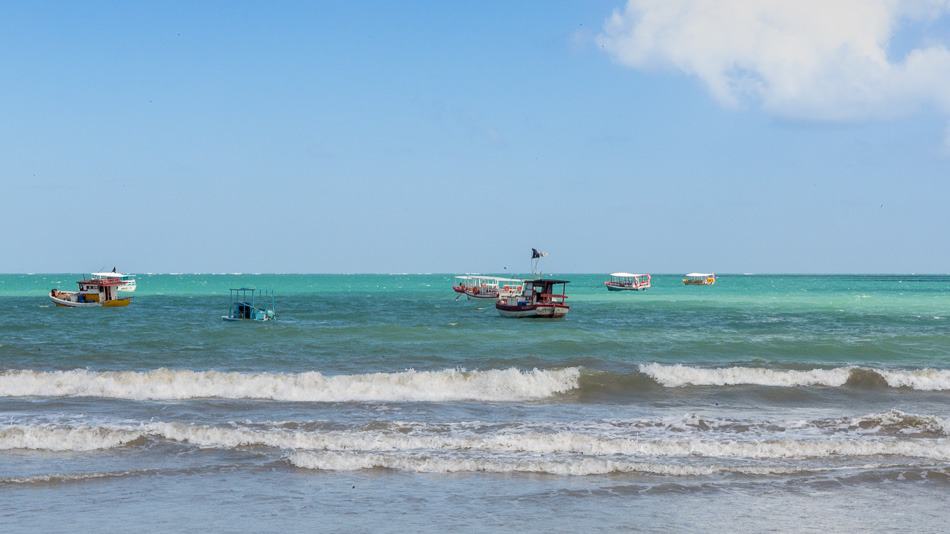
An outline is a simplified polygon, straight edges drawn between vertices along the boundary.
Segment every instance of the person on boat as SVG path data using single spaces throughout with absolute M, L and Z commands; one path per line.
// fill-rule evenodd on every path
M 112 273 L 116 273 L 117 271 L 115 265 L 112 270 Z

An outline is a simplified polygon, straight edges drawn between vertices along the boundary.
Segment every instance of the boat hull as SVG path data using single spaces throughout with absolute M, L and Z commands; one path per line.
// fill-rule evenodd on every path
M 544 318 L 555 319 L 565 317 L 571 308 L 564 304 L 545 305 L 533 305 L 515 306 L 496 303 L 496 309 L 502 317 L 515 318 Z
M 608 291 L 644 291 L 651 286 L 638 286 L 640 287 L 632 286 L 619 286 L 615 285 L 605 284 Z
M 81 308 L 104 307 L 124 307 L 129 305 L 132 301 L 131 297 L 116 299 L 103 302 L 93 301 L 95 302 L 79 302 L 67 299 L 58 298 L 50 295 L 50 300 L 59 307 Z
M 470 299 L 498 299 L 498 293 L 496 292 L 493 294 L 489 292 L 485 292 L 475 293 L 469 291 L 465 291 L 464 294 Z

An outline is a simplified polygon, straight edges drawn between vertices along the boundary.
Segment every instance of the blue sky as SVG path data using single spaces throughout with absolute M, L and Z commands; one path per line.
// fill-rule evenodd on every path
M 5 206 L 0 212 L 5 254 L 0 255 L 0 272 L 86 271 L 114 265 L 131 272 L 486 272 L 526 268 L 531 246 L 550 251 L 546 269 L 556 272 L 644 271 L 651 272 L 949 272 L 950 250 L 943 234 L 950 225 L 950 112 L 941 104 L 943 56 L 914 75 L 931 94 L 917 89 L 859 101 L 826 96 L 852 81 L 813 79 L 790 103 L 768 57 L 744 58 L 737 63 L 758 86 L 731 104 L 715 93 L 700 59 L 683 60 L 679 42 L 631 50 L 622 30 L 607 28 L 609 16 L 631 17 L 632 32 L 645 31 L 637 5 L 602 1 L 572 2 L 338 2 L 5 3 L 0 8 L 0 139 Z M 916 48 L 950 45 L 950 24 L 942 11 L 928 18 L 896 19 L 886 50 L 896 66 Z M 714 31 L 700 50 L 718 47 Z M 856 110 L 841 118 L 828 110 Z

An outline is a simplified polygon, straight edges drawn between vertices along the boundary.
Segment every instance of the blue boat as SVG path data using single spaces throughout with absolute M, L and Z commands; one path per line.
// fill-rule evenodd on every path
M 231 288 L 230 293 L 230 301 L 227 314 L 221 317 L 225 321 L 241 321 L 245 320 L 260 321 L 276 320 L 277 317 L 275 295 L 274 291 L 259 291 L 254 288 Z M 262 300 L 266 303 L 269 298 L 270 307 L 258 306 L 257 302 Z

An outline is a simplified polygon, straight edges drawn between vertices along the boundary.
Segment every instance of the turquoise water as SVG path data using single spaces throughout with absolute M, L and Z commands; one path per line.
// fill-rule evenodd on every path
M 126 309 L 58 309 L 45 298 L 50 288 L 72 289 L 79 274 L 0 275 L 0 514 L 21 530 L 66 531 L 73 520 L 83 529 L 126 529 L 132 516 L 164 530 L 186 531 L 211 520 L 207 507 L 187 505 L 197 499 L 242 520 L 214 530 L 307 530 L 304 525 L 323 524 L 355 530 L 472 530 L 484 524 L 499 530 L 629 527 L 644 522 L 659 530 L 726 520 L 719 504 L 748 512 L 740 523 L 747 528 L 797 528 L 795 518 L 808 513 L 816 529 L 869 526 L 845 504 L 903 506 L 912 522 L 877 525 L 939 531 L 941 496 L 950 478 L 950 276 L 843 276 L 722 275 L 714 287 L 682 286 L 679 275 L 657 275 L 649 292 L 607 293 L 601 274 L 566 275 L 571 313 L 562 321 L 499 318 L 491 302 L 459 300 L 451 290 L 452 275 L 139 275 L 134 303 Z M 280 319 L 273 323 L 230 323 L 220 320 L 228 305 L 228 288 L 242 285 L 277 290 Z M 557 510 L 571 510 L 570 522 L 551 521 Z

